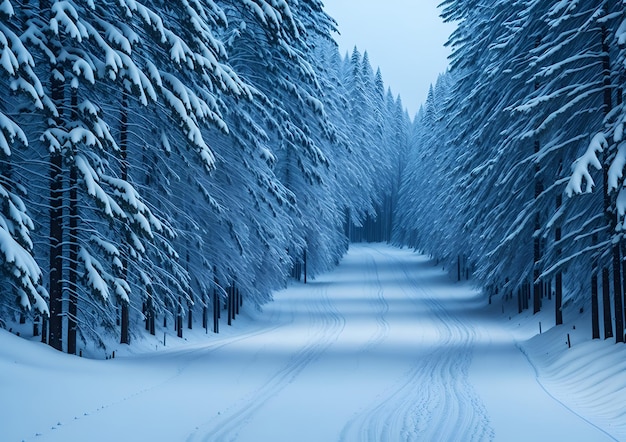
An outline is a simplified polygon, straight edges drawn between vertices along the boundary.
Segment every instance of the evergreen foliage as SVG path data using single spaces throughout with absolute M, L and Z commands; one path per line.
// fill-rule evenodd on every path
M 624 5 L 613 1 L 504 1 L 474 2 L 444 0 L 443 18 L 459 23 L 449 42 L 453 49 L 450 71 L 439 80 L 416 119 L 414 136 L 397 208 L 394 241 L 427 251 L 451 269 L 471 268 L 476 279 L 490 296 L 500 292 L 506 299 L 518 297 L 520 309 L 529 308 L 528 298 L 532 293 L 535 313 L 541 308 L 541 297 L 557 295 L 556 324 L 562 323 L 561 302 L 574 302 L 585 308 L 591 301 L 595 337 L 599 337 L 601 317 L 605 338 L 615 335 L 617 342 L 623 341 L 623 213 L 623 91 Z M 598 311 L 598 298 L 601 294 L 603 312 Z
M 401 151 L 394 139 L 409 125 L 398 98 L 385 94 L 381 72 L 374 74 L 367 57 L 357 53 L 351 82 L 346 81 L 345 61 L 332 40 L 336 25 L 319 0 L 230 0 L 82 2 L 77 0 L 0 1 L 0 199 L 3 203 L 0 218 L 0 318 L 4 324 L 26 318 L 42 324 L 42 339 L 59 350 L 76 353 L 90 342 L 102 345 L 112 336 L 127 345 L 145 329 L 155 335 L 157 327 L 174 327 L 181 338 L 184 328 L 201 323 L 208 331 L 211 309 L 216 333 L 220 315 L 231 324 L 243 303 L 258 309 L 293 277 L 311 277 L 334 266 L 347 249 L 346 213 L 358 224 L 382 215 L 390 232 L 392 184 Z M 359 120 L 350 115 L 357 105 L 354 86 L 364 95 Z

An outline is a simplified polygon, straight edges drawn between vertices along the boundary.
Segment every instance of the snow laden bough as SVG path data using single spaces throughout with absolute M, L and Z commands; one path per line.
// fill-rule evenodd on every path
M 593 137 L 584 154 L 572 164 L 572 174 L 568 182 L 565 192 L 571 198 L 574 194 L 591 193 L 595 185 L 589 169 L 602 170 L 602 164 L 598 156 L 610 148 L 609 137 L 605 132 L 600 132 Z M 626 190 L 623 171 L 626 164 L 626 142 L 623 138 L 625 121 L 616 126 L 613 136 L 613 145 L 616 146 L 613 159 L 610 163 L 607 176 L 608 192 L 618 191 L 615 203 L 616 215 L 616 232 L 622 232 L 626 227 L 626 220 L 624 216 L 626 212 Z

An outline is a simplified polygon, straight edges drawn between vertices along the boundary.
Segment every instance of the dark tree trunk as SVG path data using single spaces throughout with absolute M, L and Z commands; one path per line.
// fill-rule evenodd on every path
M 304 259 L 303 263 L 304 267 L 304 283 L 306 284 L 306 253 L 306 248 L 304 251 Z
M 213 332 L 216 334 L 220 333 L 219 332 L 219 320 L 220 302 L 217 290 L 217 288 L 214 288 L 213 293 Z
M 624 342 L 624 332 L 623 309 L 621 287 L 621 256 L 619 243 L 612 246 L 613 257 L 612 255 L 613 266 L 614 300 L 615 322 L 615 335 L 616 343 Z
M 147 291 L 148 297 L 146 303 L 146 311 L 145 313 L 146 317 L 145 321 L 146 329 L 151 335 L 155 335 L 155 320 L 154 303 L 152 293 L 152 288 L 148 286 Z
M 602 270 L 602 288 L 603 304 L 604 334 L 604 338 L 607 339 L 613 337 L 612 320 L 611 316 L 610 295 L 610 284 L 609 269 L 605 267 Z
M 599 309 L 598 290 L 598 286 L 597 267 L 592 265 L 591 288 L 591 304 L 592 326 L 592 339 L 600 339 L 599 320 Z
M 609 56 L 610 45 L 609 41 L 610 35 L 606 25 L 602 23 L 601 30 L 603 90 L 603 109 L 605 117 L 612 109 L 612 91 L 610 54 Z M 621 289 L 621 276 L 619 268 L 620 251 L 618 243 L 612 247 L 613 259 L 613 281 L 616 322 L 616 339 L 619 343 L 623 341 L 623 329 Z M 604 212 L 607 222 L 609 238 L 615 234 L 616 220 L 612 210 L 614 200 L 608 190 L 608 172 L 610 165 L 610 159 L 608 153 L 608 149 L 604 149 L 603 162 L 603 170 Z M 609 272 L 608 268 L 603 268 L 603 294 L 605 335 L 605 339 L 613 336 L 612 330 L 609 294 L 607 293 L 609 289 L 604 287 L 610 283 L 604 281 L 608 276 Z M 608 13 L 608 2 L 604 1 L 605 13 Z
M 530 291 L 531 284 L 528 282 L 524 282 L 522 286 L 523 298 L 523 309 L 528 311 L 529 307 L 529 302 L 531 294 L 531 289 Z
M 71 166 L 69 173 L 69 241 L 68 247 L 69 251 L 68 300 L 67 341 L 67 353 L 72 354 L 77 354 L 77 323 L 78 301 L 78 286 L 77 282 L 78 278 L 78 222 L 79 218 L 78 211 L 78 183 L 76 167 Z M 78 119 L 77 105 L 77 92 L 73 87 L 71 90 L 71 114 L 72 120 Z
M 183 336 L 183 327 L 182 306 L 182 299 L 179 295 L 177 309 L 176 323 L 176 327 L 177 335 L 180 338 L 184 337 Z
M 188 313 L 187 324 L 187 328 L 191 330 L 193 326 L 192 313 L 193 313 L 192 308 L 192 304 L 190 303 L 188 303 Z
M 202 320 L 202 326 L 208 333 L 208 305 L 209 299 L 208 301 L 206 293 L 203 293 L 203 299 Z
M 48 342 L 48 325 L 49 321 L 48 316 L 47 314 L 43 314 L 41 317 L 42 322 L 41 323 L 41 342 L 45 344 L 49 343 Z
M 563 325 L 562 299 L 562 273 L 558 271 L 555 277 L 555 321 L 556 325 Z
M 542 284 L 540 280 L 541 243 L 541 239 L 539 232 L 541 225 L 541 215 L 538 208 L 538 201 L 540 196 L 543 191 L 543 184 L 540 178 L 540 165 L 538 161 L 535 161 L 534 170 L 534 198 L 536 211 L 535 214 L 535 221 L 533 243 L 533 314 L 537 314 L 541 310 L 542 288 Z M 534 144 L 534 154 L 537 155 L 540 149 L 540 143 L 539 139 L 535 139 Z M 535 48 L 539 47 L 541 43 L 541 36 L 537 36 L 535 42 Z M 535 90 L 539 90 L 539 83 L 536 79 L 535 86 Z
M 63 245 L 64 226 L 63 213 L 63 186 L 62 157 L 61 152 L 55 150 L 51 152 L 50 161 L 50 254 L 49 290 L 50 300 L 49 335 L 49 345 L 58 350 L 63 351 Z M 64 96 L 64 84 L 53 74 L 51 78 L 51 98 L 61 113 Z
M 127 301 L 122 301 L 121 306 L 121 335 L 120 344 L 130 344 L 129 333 L 129 310 Z
M 543 295 L 542 290 L 542 283 L 540 279 L 541 243 L 541 238 L 539 234 L 540 226 L 540 215 L 538 211 L 535 215 L 535 228 L 533 242 L 533 314 L 537 314 L 541 309 L 541 300 Z M 535 172 L 535 202 L 537 203 L 539 197 L 543 190 L 543 186 L 541 180 L 539 179 L 540 167 L 538 163 L 536 163 L 534 168 Z M 538 154 L 540 148 L 539 141 L 535 141 L 535 154 Z
M 241 296 L 239 288 L 237 286 L 236 291 L 236 295 L 235 310 L 235 314 L 238 315 L 240 314 L 240 300 Z
M 232 324 L 232 287 L 228 287 L 227 290 L 227 296 L 226 300 L 227 306 L 227 315 L 228 319 L 227 321 L 227 325 L 231 326 Z
M 232 321 L 236 319 L 236 287 L 235 282 L 233 282 L 231 287 L 230 298 L 230 307 Z
M 563 325 L 562 302 L 562 273 L 559 269 L 555 276 L 555 321 L 556 325 Z M 562 235 L 562 231 L 560 225 L 555 228 L 555 242 L 557 245 L 556 256 L 558 261 L 562 253 L 560 243 Z M 556 198 L 556 206 L 557 210 L 561 207 L 562 203 L 562 195 L 558 194 Z
M 622 309 L 624 314 L 626 315 L 626 312 L 624 312 L 624 308 L 626 305 L 626 260 L 621 260 L 622 272 Z M 625 247 L 626 246 L 622 241 L 621 247 Z M 626 252 L 623 251 L 622 255 L 626 257 Z M 624 323 L 622 323 L 622 327 L 624 327 Z
M 126 92 L 122 92 L 120 122 L 120 144 L 121 166 L 121 178 L 124 182 L 128 180 L 128 163 L 127 158 L 128 150 L 128 98 Z M 129 312 L 130 308 L 128 300 L 121 299 L 121 319 L 120 342 L 122 344 L 130 344 L 129 326 L 130 316 Z M 128 261 L 124 255 L 122 262 L 123 263 L 122 276 L 125 281 L 127 278 L 127 271 Z

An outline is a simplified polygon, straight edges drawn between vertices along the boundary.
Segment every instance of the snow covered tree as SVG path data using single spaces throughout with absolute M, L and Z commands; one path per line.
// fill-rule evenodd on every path
M 1 95 L 0 102 L 0 200 L 2 204 L 2 210 L 0 214 L 0 260 L 2 267 L 2 295 L 0 299 L 0 312 L 13 311 L 16 307 L 21 312 L 34 310 L 34 313 L 49 315 L 46 299 L 48 295 L 42 284 L 43 274 L 33 255 L 32 231 L 35 225 L 20 194 L 27 192 L 15 167 L 24 163 L 15 148 L 28 147 L 29 141 L 27 135 L 11 116 L 19 113 L 19 108 L 16 104 L 15 94 L 20 93 L 31 106 L 43 108 L 41 82 L 33 71 L 34 59 L 19 37 L 22 24 L 17 17 L 12 3 L 8 0 L 0 4 L 0 82 Z

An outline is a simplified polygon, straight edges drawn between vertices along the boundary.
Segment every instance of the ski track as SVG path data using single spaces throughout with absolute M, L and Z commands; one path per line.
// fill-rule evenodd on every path
M 426 342 L 409 358 L 407 366 L 396 373 L 396 377 L 368 403 L 363 404 L 341 430 L 337 437 L 343 442 L 362 441 L 380 442 L 446 440 L 481 441 L 494 439 L 495 434 L 490 424 L 486 408 L 470 383 L 468 378 L 477 332 L 470 321 L 463 321 L 429 287 L 428 275 L 433 265 L 426 261 L 408 260 L 388 252 L 385 248 L 360 245 L 365 261 L 358 274 L 362 292 L 347 301 L 366 301 L 371 330 L 352 349 L 357 356 L 376 353 L 377 348 L 383 348 L 397 324 L 388 320 L 391 308 L 399 308 L 393 302 L 396 298 L 407 302 L 419 312 L 426 308 L 424 332 L 434 334 L 433 342 Z M 258 412 L 298 378 L 307 368 L 320 359 L 336 343 L 341 344 L 348 316 L 342 314 L 342 300 L 332 295 L 341 293 L 332 279 L 325 282 L 315 282 L 302 289 L 305 295 L 296 302 L 303 307 L 304 316 L 296 320 L 295 313 L 286 309 L 272 309 L 266 321 L 247 332 L 206 345 L 190 347 L 155 355 L 137 356 L 169 361 L 184 361 L 161 380 L 140 388 L 65 422 L 54 420 L 48 431 L 61 432 L 75 422 L 98 417 L 101 411 L 133 401 L 141 402 L 143 396 L 164 388 L 183 376 L 186 371 L 199 364 L 206 364 L 209 357 L 222 348 L 250 342 L 264 336 L 273 338 L 272 333 L 289 333 L 290 327 L 306 325 L 308 333 L 267 376 L 259 386 L 237 398 L 228 407 L 213 415 L 201 417 L 202 421 L 187 433 L 187 442 L 228 442 L 237 440 L 241 431 L 256 418 Z M 40 439 L 47 431 L 30 435 L 22 440 Z M 383 272 L 379 265 L 379 256 L 387 266 Z M 424 336 L 415 336 L 415 341 L 425 340 Z M 392 289 L 384 284 L 393 280 Z M 550 395 L 537 378 L 541 387 Z
M 370 297 L 370 303 L 376 312 L 377 331 L 372 335 L 367 343 L 360 349 L 360 353 L 366 353 L 386 340 L 389 334 L 390 329 L 390 325 L 384 316 L 389 312 L 389 304 L 385 296 L 380 278 L 379 269 L 375 259 L 372 256 L 370 263 L 370 271 L 367 271 L 368 275 L 373 275 L 370 286 L 375 287 L 376 292 L 375 296 Z
M 424 284 L 411 275 L 406 263 L 393 258 L 401 272 L 398 277 L 406 280 L 409 290 L 402 288 L 405 296 L 416 304 L 426 302 L 435 321 L 439 338 L 437 345 L 418 360 L 403 378 L 399 379 L 388 395 L 355 417 L 345 426 L 341 434 L 341 441 L 368 441 L 461 440 L 472 441 L 493 440 L 495 432 L 490 428 L 486 409 L 468 382 L 468 372 L 472 356 L 472 344 L 476 335 L 473 329 L 453 316 L 430 294 L 424 289 Z M 378 249 L 370 249 L 388 258 L 387 254 Z
M 239 400 L 237 404 L 209 421 L 199 426 L 188 436 L 187 441 L 201 441 L 205 442 L 218 441 L 233 441 L 237 439 L 238 433 L 270 399 L 278 394 L 295 379 L 307 366 L 320 357 L 329 346 L 338 339 L 345 325 L 345 319 L 336 309 L 328 297 L 325 283 L 319 289 L 307 305 L 315 332 L 311 336 L 308 342 L 299 349 L 290 359 L 288 363 L 277 372 L 260 388 Z

